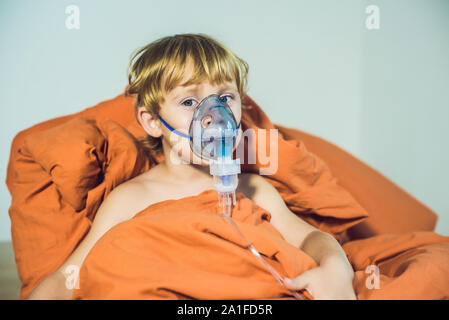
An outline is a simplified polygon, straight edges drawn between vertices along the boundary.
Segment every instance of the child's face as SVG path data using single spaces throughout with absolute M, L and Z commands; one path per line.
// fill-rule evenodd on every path
M 176 130 L 188 135 L 189 133 L 189 127 L 193 116 L 194 110 L 203 99 L 212 94 L 217 94 L 227 100 L 227 102 L 233 113 L 238 124 L 241 120 L 241 99 L 236 85 L 235 81 L 214 85 L 208 82 L 204 82 L 197 85 L 192 85 L 185 87 L 180 85 L 175 88 L 166 95 L 164 103 L 160 107 L 160 116 Z M 190 149 L 190 143 L 188 138 L 181 137 L 172 132 L 159 121 L 157 121 L 157 125 L 160 129 L 163 141 L 163 148 L 170 148 L 170 150 L 163 150 L 165 154 L 171 157 L 176 156 L 185 162 L 203 165 L 208 165 L 209 162 L 196 156 Z M 180 83 L 185 83 L 190 77 L 193 69 L 189 68 L 185 78 Z M 239 130 L 239 134 L 236 141 L 236 147 L 240 141 L 242 130 Z M 165 152 L 170 151 L 170 153 Z

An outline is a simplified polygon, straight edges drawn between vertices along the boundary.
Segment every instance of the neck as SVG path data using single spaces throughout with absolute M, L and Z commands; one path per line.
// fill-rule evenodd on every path
M 210 175 L 210 171 L 209 166 L 203 166 L 195 164 L 183 162 L 177 155 L 170 154 L 170 147 L 166 145 L 164 140 L 163 143 L 163 149 L 164 159 L 162 163 L 169 177 L 178 183 L 184 184 L 187 183 L 203 182 L 212 183 L 212 176 Z M 175 160 L 170 157 L 177 157 Z M 172 161 L 176 160 L 176 162 Z

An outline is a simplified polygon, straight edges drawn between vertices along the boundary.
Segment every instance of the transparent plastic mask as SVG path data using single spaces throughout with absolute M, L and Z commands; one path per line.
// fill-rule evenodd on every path
M 202 100 L 195 110 L 189 129 L 189 133 L 192 138 L 190 141 L 190 147 L 194 154 L 203 159 L 212 160 L 216 160 L 219 158 L 226 158 L 231 157 L 238 133 L 238 129 L 235 117 L 231 109 L 225 101 L 221 100 L 219 95 L 212 94 Z

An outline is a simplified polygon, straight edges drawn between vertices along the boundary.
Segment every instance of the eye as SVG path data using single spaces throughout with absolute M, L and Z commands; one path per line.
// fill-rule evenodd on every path
M 223 95 L 225 96 L 221 96 L 220 99 L 221 102 L 228 102 L 230 101 L 225 98 L 228 98 L 232 99 L 233 98 L 232 95 Z
M 183 106 L 188 107 L 192 107 L 193 105 L 194 104 L 190 101 L 196 101 L 193 99 L 188 99 L 183 102 L 182 103 Z

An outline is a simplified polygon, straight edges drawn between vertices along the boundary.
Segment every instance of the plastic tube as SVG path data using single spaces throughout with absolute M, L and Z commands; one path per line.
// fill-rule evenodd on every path
M 238 226 L 234 221 L 231 216 L 231 205 L 224 205 L 224 212 L 217 215 L 223 217 L 229 221 L 235 228 L 240 235 L 245 241 L 247 245 L 247 247 L 265 267 L 279 283 L 292 293 L 293 296 L 298 300 L 305 300 L 297 291 L 287 288 L 284 283 L 283 279 L 275 269 L 271 267 L 271 265 L 266 262 L 250 241 L 246 237 Z M 226 196 L 229 197 L 229 195 Z

